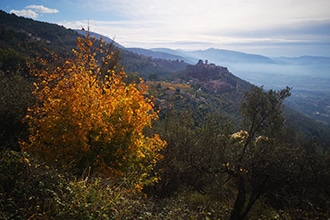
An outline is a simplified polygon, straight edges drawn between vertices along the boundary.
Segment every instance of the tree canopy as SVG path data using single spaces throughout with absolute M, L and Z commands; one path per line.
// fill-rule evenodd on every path
M 83 38 L 77 38 L 77 50 L 72 50 L 75 56 L 72 60 L 66 59 L 62 65 L 50 65 L 47 61 L 40 59 L 41 64 L 44 68 L 32 68 L 33 72 L 38 78 L 36 82 L 34 91 L 37 101 L 35 105 L 29 108 L 26 118 L 29 124 L 30 137 L 28 142 L 23 142 L 22 147 L 24 151 L 41 158 L 51 165 L 55 165 L 76 174 L 80 174 L 89 167 L 97 175 L 109 177 L 126 175 L 134 177 L 135 182 L 144 184 L 156 179 L 149 175 L 155 164 L 162 157 L 159 152 L 165 145 L 158 135 L 146 136 L 143 131 L 145 127 L 151 126 L 151 122 L 158 117 L 153 105 L 152 100 L 144 96 L 147 87 L 143 82 L 124 84 L 125 72 L 116 68 L 116 55 L 112 48 L 104 46 L 104 42 L 98 47 L 93 46 L 95 41 L 88 35 Z M 96 59 L 97 55 L 102 55 L 101 62 Z

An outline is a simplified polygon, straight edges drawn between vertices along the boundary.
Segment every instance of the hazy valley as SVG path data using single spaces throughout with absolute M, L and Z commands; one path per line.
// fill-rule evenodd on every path
M 268 57 L 260 55 L 243 53 L 241 52 L 217 49 L 211 49 L 194 51 L 174 50 L 166 48 L 157 48 L 148 50 L 139 48 L 126 48 L 130 51 L 155 58 L 174 60 L 181 60 L 188 63 L 193 64 L 197 63 L 199 59 L 206 60 L 210 63 L 226 67 L 235 75 L 257 86 L 264 86 L 265 89 L 281 89 L 287 86 L 292 87 L 292 96 L 287 99 L 286 104 L 291 107 L 307 116 L 330 125 L 330 57 L 300 56 L 302 57 Z

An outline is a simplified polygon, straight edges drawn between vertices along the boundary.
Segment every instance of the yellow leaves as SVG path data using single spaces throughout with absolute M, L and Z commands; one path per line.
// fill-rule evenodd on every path
M 223 164 L 223 165 L 225 168 L 226 169 L 236 173 L 241 173 L 243 174 L 246 173 L 244 174 L 248 173 L 248 170 L 238 166 L 232 165 L 228 162 L 226 163 Z
M 25 163 L 29 166 L 31 166 L 30 162 L 28 158 L 24 157 L 24 159 L 23 159 Z
M 139 183 L 137 185 L 136 183 L 135 189 L 139 192 L 141 192 L 143 188 L 143 185 Z
M 249 134 L 247 133 L 249 132 L 245 131 L 241 130 L 241 131 L 235 133 L 231 135 L 231 139 L 230 137 L 232 143 L 236 144 L 241 145 L 245 143 L 247 139 Z
M 137 150 L 137 154 L 138 158 L 144 158 L 147 156 L 144 154 L 139 150 L 138 152 Z
M 238 140 L 245 139 L 248 137 L 248 132 L 246 131 L 241 130 L 241 131 L 235 133 L 231 135 L 231 138 L 236 139 L 240 139 Z
M 35 86 L 35 93 L 38 101 L 36 105 L 29 108 L 26 119 L 29 123 L 31 135 L 29 139 L 30 143 L 22 143 L 23 149 L 39 156 L 52 164 L 74 170 L 83 170 L 88 166 L 93 166 L 98 174 L 104 176 L 121 175 L 127 172 L 134 172 L 137 176 L 136 181 L 144 182 L 149 177 L 142 174 L 151 171 L 158 160 L 162 159 L 162 155 L 158 152 L 165 147 L 166 143 L 157 134 L 153 137 L 147 137 L 143 135 L 143 128 L 151 125 L 152 120 L 157 119 L 157 113 L 153 109 L 153 104 L 150 99 L 145 98 L 144 94 L 148 88 L 141 78 L 139 86 L 135 84 L 125 84 L 122 80 L 125 76 L 125 72 L 109 69 L 104 72 L 95 58 L 95 54 L 92 50 L 93 41 L 88 37 L 77 39 L 78 50 L 72 50 L 76 57 L 72 60 L 65 61 L 64 65 L 54 68 L 51 72 L 47 70 L 35 70 L 39 78 Z M 114 53 L 109 53 L 101 59 L 104 64 L 113 62 Z M 103 79 L 98 78 L 101 74 L 105 74 Z
M 258 136 L 255 140 L 255 144 L 267 143 L 269 140 L 269 138 L 265 136 Z

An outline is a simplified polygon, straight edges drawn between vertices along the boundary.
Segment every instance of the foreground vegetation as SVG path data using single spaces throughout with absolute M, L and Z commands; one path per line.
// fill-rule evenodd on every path
M 189 84 L 185 83 L 153 82 L 144 83 L 136 74 L 126 74 L 118 65 L 118 56 L 111 46 L 101 47 L 89 35 L 78 39 L 73 55 L 62 59 L 52 53 L 25 66 L 26 60 L 13 50 L 5 48 L 1 51 L 1 72 L 1 104 L 0 115 L 1 119 L 0 186 L 0 219 L 242 219 L 326 219 L 330 217 L 330 189 L 329 152 L 320 147 L 317 139 L 305 138 L 286 122 L 283 112 L 283 102 L 290 94 L 290 88 L 274 91 L 252 86 L 231 89 L 221 93 L 214 94 L 198 89 L 202 86 L 207 87 L 207 80 Z M 186 75 L 179 74 L 173 77 L 188 80 Z

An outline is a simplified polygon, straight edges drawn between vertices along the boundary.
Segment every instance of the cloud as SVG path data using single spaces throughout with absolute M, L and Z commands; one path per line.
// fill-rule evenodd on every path
M 48 8 L 42 5 L 28 5 L 30 6 L 26 6 L 24 9 L 20 10 L 11 10 L 10 13 L 17 14 L 15 15 L 20 16 L 32 18 L 34 19 L 38 17 L 40 13 L 41 14 L 52 14 L 60 12 L 56 9 Z
M 38 17 L 38 14 L 34 11 L 30 9 L 26 10 L 28 9 L 25 9 L 21 10 L 11 10 L 10 13 L 17 14 L 15 15 L 20 16 L 32 18 L 34 19 Z
M 56 9 L 54 9 L 48 8 L 42 5 L 28 5 L 30 6 L 26 6 L 25 8 L 33 10 L 39 13 L 46 14 L 52 14 L 60 12 Z
M 146 48 L 161 47 L 188 49 L 205 49 L 209 47 L 221 48 L 226 47 L 244 48 L 248 52 L 255 48 L 259 49 L 258 44 L 261 48 L 261 52 L 271 54 L 274 49 L 280 48 L 278 53 L 288 53 L 281 47 L 291 45 L 296 47 L 305 54 L 316 54 L 316 49 L 329 50 L 330 18 L 329 10 L 330 0 L 318 0 L 316 5 L 315 0 L 271 0 L 267 1 L 253 0 L 246 1 L 208 0 L 203 1 L 195 0 L 168 0 L 164 1 L 144 0 L 101 0 L 85 1 L 73 0 L 76 11 L 80 14 L 76 21 L 69 20 L 60 22 L 66 27 L 79 29 L 90 24 L 90 30 L 111 37 L 116 36 L 116 41 L 126 47 L 142 47 Z M 90 17 L 89 21 L 80 19 L 86 19 L 86 15 Z M 322 54 L 329 54 L 329 52 L 322 52 Z M 312 45 L 316 45 L 314 49 Z

